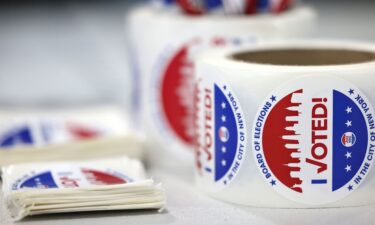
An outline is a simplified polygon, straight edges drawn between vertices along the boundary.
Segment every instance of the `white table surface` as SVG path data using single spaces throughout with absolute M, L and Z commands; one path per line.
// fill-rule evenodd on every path
M 78 100 L 88 101 L 99 98 L 120 101 L 126 106 L 130 100 L 118 97 L 127 81 L 122 75 L 130 72 L 125 62 L 126 56 L 123 51 L 122 20 L 123 16 L 121 9 L 101 8 L 86 8 L 77 14 L 77 5 L 54 14 L 52 18 L 36 11 L 30 13 L 20 12 L 1 13 L 0 21 L 0 102 L 8 104 L 10 99 L 20 102 L 38 102 L 48 93 L 52 101 L 72 100 L 79 96 Z M 219 224 L 260 224 L 264 225 L 279 224 L 291 225 L 298 224 L 374 224 L 375 218 L 375 207 L 369 207 L 304 210 L 249 208 L 221 202 L 202 195 L 194 189 L 192 176 L 176 174 L 160 170 L 152 169 L 150 172 L 155 179 L 162 182 L 167 191 L 168 202 L 166 211 L 161 214 L 153 211 L 131 212 L 99 212 L 38 216 L 29 218 L 19 224 L 32 225 L 76 225 L 159 224 L 192 224 L 196 225 Z M 332 1 L 324 5 L 310 2 L 318 8 L 320 14 L 318 28 L 313 37 L 353 39 L 375 41 L 375 2 L 361 3 L 361 1 Z M 85 48 L 96 47 L 90 52 L 85 52 L 93 57 L 89 61 L 75 61 L 73 52 L 68 51 L 79 46 Z M 31 72 L 36 71 L 34 77 L 51 82 L 52 88 L 40 90 L 41 84 L 19 74 Z M 4 205 L 0 203 L 0 225 L 7 225 L 13 224 L 6 212 Z M 28 53 L 39 53 L 36 57 L 28 60 L 29 63 L 21 66 L 17 63 L 25 57 L 24 47 Z M 50 79 L 49 74 L 53 70 L 64 75 L 66 79 L 56 78 Z M 76 91 L 71 95 L 57 84 L 66 85 Z M 99 75 L 106 72 L 113 82 L 109 83 Z M 60 38 L 62 46 L 55 46 L 56 37 Z M 65 48 L 69 49 L 63 55 L 55 53 Z M 89 63 L 93 65 L 97 64 L 97 68 L 85 69 Z M 85 76 L 92 78 L 90 83 L 83 82 Z M 100 58 L 100 51 L 105 52 L 107 59 Z M 45 61 L 49 62 L 47 68 L 40 65 Z M 52 34 L 50 30 L 64 32 L 60 34 Z M 21 85 L 23 91 L 21 92 L 17 85 Z M 52 89 L 54 83 L 57 87 Z M 56 29 L 56 23 L 60 28 Z

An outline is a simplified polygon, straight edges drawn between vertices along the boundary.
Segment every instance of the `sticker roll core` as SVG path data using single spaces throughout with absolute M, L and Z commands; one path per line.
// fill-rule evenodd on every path
M 199 189 L 214 197 L 225 201 L 257 207 L 286 208 L 313 208 L 363 206 L 375 204 L 375 197 L 373 193 L 375 186 L 375 176 L 372 166 L 375 162 L 375 114 L 373 106 L 375 102 L 375 44 L 337 41 L 299 41 L 297 42 L 275 42 L 248 48 L 231 48 L 210 51 L 201 55 L 196 62 L 196 80 L 197 84 L 196 105 L 197 144 L 196 149 L 196 182 Z
M 131 58 L 136 66 L 134 82 L 139 84 L 135 95 L 138 99 L 139 110 L 135 113 L 141 115 L 140 125 L 143 129 L 147 138 L 147 147 L 149 151 L 149 163 L 175 168 L 185 162 L 191 165 L 193 161 L 194 129 L 194 112 L 193 108 L 194 84 L 194 59 L 202 50 L 231 46 L 253 46 L 266 40 L 276 40 L 290 38 L 296 38 L 308 35 L 314 26 L 316 19 L 315 11 L 310 7 L 302 5 L 277 15 L 235 16 L 207 15 L 196 17 L 185 15 L 176 11 L 173 7 L 166 9 L 157 9 L 145 6 L 141 6 L 130 11 L 127 19 L 132 50 Z

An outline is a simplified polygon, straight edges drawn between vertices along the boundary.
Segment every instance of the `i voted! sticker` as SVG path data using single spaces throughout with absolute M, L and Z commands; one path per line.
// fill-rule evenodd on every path
M 194 61 L 199 54 L 205 49 L 225 47 L 226 46 L 243 46 L 252 45 L 256 43 L 259 38 L 254 35 L 221 35 L 205 31 L 192 31 L 170 42 L 163 50 L 155 64 L 154 71 L 151 81 L 149 99 L 151 103 L 151 113 L 154 118 L 153 120 L 157 128 L 157 132 L 162 135 L 163 141 L 170 143 L 170 145 L 176 144 L 174 149 L 179 149 L 181 145 L 190 148 L 194 147 L 195 141 L 195 133 L 194 120 L 195 120 L 193 100 L 195 84 L 195 77 L 194 73 L 195 69 Z M 195 35 L 197 34 L 206 34 L 204 35 Z
M 372 167 L 375 147 L 375 134 L 374 111 L 369 101 L 363 93 L 353 85 L 343 80 L 337 78 L 320 76 L 308 76 L 297 79 L 282 86 L 271 93 L 261 105 L 254 121 L 254 126 L 252 132 L 252 146 L 255 160 L 262 177 L 270 186 L 289 199 L 306 204 L 325 204 L 337 201 L 354 192 L 365 179 Z
M 26 174 L 15 181 L 12 185 L 12 190 L 27 189 L 40 189 L 63 188 L 73 188 L 86 187 L 96 185 L 107 185 L 122 184 L 134 181 L 127 176 L 121 173 L 109 169 L 101 170 L 85 167 L 76 167 L 60 166 L 60 167 L 40 172 L 32 171 Z
M 237 97 L 231 88 L 226 84 L 222 82 L 214 82 L 206 80 L 204 84 L 198 82 L 200 87 L 197 94 L 198 97 L 197 102 L 198 122 L 197 120 L 198 137 L 196 154 L 196 164 L 198 173 L 202 177 L 206 177 L 204 180 L 216 187 L 215 189 L 218 190 L 227 186 L 234 180 L 240 169 L 245 157 L 247 140 L 246 136 L 246 125 L 242 110 Z
M 42 119 L 36 118 L 32 119 L 27 119 L 16 122 L 4 124 L 0 131 L 0 148 L 7 149 L 17 146 L 30 146 L 28 145 L 40 146 L 57 143 L 67 142 L 73 140 L 84 140 L 96 138 L 106 134 L 103 129 L 95 125 L 79 123 L 74 121 L 68 121 L 56 119 Z

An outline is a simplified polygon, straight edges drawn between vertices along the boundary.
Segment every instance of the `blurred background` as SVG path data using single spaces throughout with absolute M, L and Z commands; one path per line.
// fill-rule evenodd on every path
M 126 108 L 130 108 L 130 101 L 131 85 L 133 81 L 126 43 L 125 14 L 132 6 L 143 1 L 139 0 L 85 0 L 68 0 L 40 1 L 36 0 L 20 1 L 15 0 L 7 3 L 0 3 L 0 106 L 40 105 L 45 106 L 90 104 L 95 103 L 117 103 Z M 327 38 L 355 39 L 370 41 L 375 41 L 375 31 L 373 23 L 375 19 L 375 1 L 355 0 L 304 0 L 309 4 L 315 6 L 319 13 L 318 26 L 312 37 Z

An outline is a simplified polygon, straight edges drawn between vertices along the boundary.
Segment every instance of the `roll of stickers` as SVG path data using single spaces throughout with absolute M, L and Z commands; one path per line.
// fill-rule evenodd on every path
M 130 37 L 136 58 L 141 84 L 137 93 L 141 96 L 141 110 L 143 127 L 148 138 L 147 144 L 151 154 L 151 162 L 160 162 L 164 165 L 182 163 L 178 159 L 185 161 L 192 161 L 192 147 L 194 143 L 194 105 L 193 101 L 194 91 L 194 66 L 193 61 L 196 55 L 203 50 L 210 48 L 229 46 L 244 46 L 255 45 L 264 40 L 304 36 L 311 30 L 315 20 L 315 12 L 310 8 L 301 6 L 279 15 L 265 15 L 249 17 L 230 17 L 215 15 L 196 17 L 190 17 L 171 10 L 158 10 L 154 8 L 145 6 L 133 10 L 130 14 L 128 20 Z
M 362 43 L 328 42 L 315 41 L 311 42 L 277 43 L 256 46 L 251 49 L 229 49 L 207 53 L 201 56 L 197 63 L 197 109 L 198 143 L 196 154 L 197 181 L 199 188 L 217 198 L 231 202 L 260 207 L 277 207 L 308 208 L 358 206 L 374 204 L 375 172 L 370 170 L 374 163 L 375 137 L 374 109 L 375 99 L 375 45 Z

